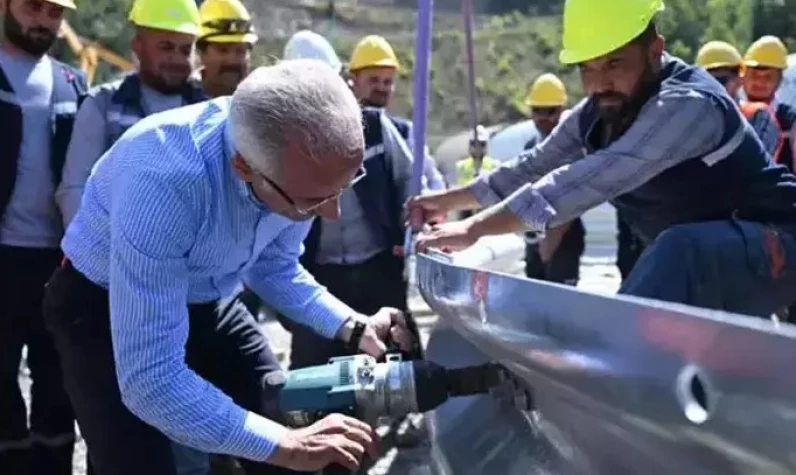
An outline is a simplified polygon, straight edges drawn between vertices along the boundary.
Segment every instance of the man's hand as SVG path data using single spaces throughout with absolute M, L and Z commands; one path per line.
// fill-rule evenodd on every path
M 339 414 L 332 414 L 306 428 L 291 430 L 279 442 L 276 452 L 268 459 L 268 463 L 293 470 L 307 472 L 315 472 L 333 464 L 339 464 L 352 471 L 358 470 L 365 452 L 373 458 L 378 456 L 375 431 L 365 423 L 353 418 Z
M 447 251 L 457 251 L 472 246 L 480 237 L 475 230 L 472 219 L 467 219 L 462 221 L 450 222 L 431 226 L 427 226 L 425 230 L 419 234 L 416 243 L 418 252 L 424 252 L 430 248 L 441 248 Z
M 361 340 L 359 348 L 365 353 L 378 358 L 384 355 L 387 350 L 386 344 L 388 337 L 391 337 L 392 341 L 396 342 L 403 351 L 410 351 L 412 347 L 412 337 L 407 325 L 404 313 L 397 309 L 388 307 L 383 307 L 374 315 L 367 319 L 368 324 Z
M 404 351 L 411 351 L 413 343 L 411 333 L 408 329 L 403 312 L 394 308 L 384 307 L 371 317 L 359 316 L 352 317 L 341 329 L 337 336 L 337 338 L 347 343 L 351 339 L 356 323 L 361 322 L 366 324 L 360 340 L 358 349 L 371 356 L 379 358 L 387 352 L 387 342 L 389 336 Z
M 449 212 L 466 209 L 474 209 L 479 207 L 479 204 L 473 195 L 466 188 L 459 188 L 446 191 L 434 192 L 410 198 L 406 204 L 407 212 L 407 217 L 409 225 L 414 231 L 420 231 L 424 224 L 434 222 L 444 222 L 446 216 Z

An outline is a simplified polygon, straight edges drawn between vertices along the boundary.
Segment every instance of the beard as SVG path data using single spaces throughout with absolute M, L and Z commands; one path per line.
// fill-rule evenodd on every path
M 593 97 L 597 105 L 597 111 L 600 118 L 605 123 L 612 126 L 619 125 L 632 118 L 649 98 L 649 94 L 655 86 L 657 76 L 650 62 L 647 62 L 644 70 L 639 81 L 639 85 L 635 92 L 629 95 L 613 91 L 594 95 Z
M 148 69 L 143 67 L 139 70 L 139 74 L 148 86 L 162 94 L 169 95 L 181 93 L 190 76 L 190 67 L 179 65 L 165 65 L 158 68 L 158 74 L 152 74 Z
M 385 93 L 376 92 L 372 92 L 369 97 L 365 98 L 361 101 L 363 105 L 371 107 L 380 108 L 384 108 L 387 106 L 389 99 L 389 94 Z
M 40 57 L 47 53 L 54 43 L 56 39 L 55 33 L 42 27 L 32 27 L 26 33 L 23 29 L 22 26 L 13 16 L 9 11 L 6 11 L 3 24 L 6 37 L 11 44 L 35 57 Z

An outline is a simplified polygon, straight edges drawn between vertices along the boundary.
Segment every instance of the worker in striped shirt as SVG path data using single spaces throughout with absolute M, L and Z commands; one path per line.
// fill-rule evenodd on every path
M 428 226 L 418 239 L 418 248 L 440 247 L 461 248 L 473 244 L 480 236 L 530 230 L 545 232 L 608 200 L 617 207 L 635 233 L 649 245 L 620 289 L 622 293 L 765 317 L 793 301 L 796 279 L 796 176 L 774 162 L 728 92 L 704 70 L 664 53 L 665 42 L 655 26 L 654 15 L 665 7 L 662 0 L 568 0 L 564 10 L 562 63 L 577 65 L 588 97 L 575 106 L 570 114 L 544 141 L 509 164 L 464 187 L 414 199 L 408 206 L 425 212 L 427 220 L 442 212 L 488 205 L 487 209 L 464 221 Z
M 61 244 L 67 260 L 48 282 L 44 316 L 61 358 L 66 386 L 96 471 L 101 475 L 175 474 L 169 438 L 204 452 L 234 455 L 242 460 L 247 473 L 276 474 L 318 470 L 332 463 L 356 470 L 365 452 L 375 454 L 373 429 L 355 419 L 334 414 L 303 430 L 291 430 L 279 424 L 278 390 L 268 385 L 267 373 L 280 369 L 255 321 L 238 298 L 228 298 L 241 280 L 282 313 L 329 339 L 340 339 L 349 347 L 380 358 L 386 351 L 385 340 L 389 335 L 404 348 L 411 346 L 402 312 L 385 307 L 369 318 L 359 314 L 322 288 L 297 262 L 313 216 L 338 217 L 340 194 L 363 177 L 363 144 L 360 107 L 341 76 L 322 62 L 296 60 L 256 70 L 240 84 L 234 95 L 150 116 L 131 127 L 96 165 L 87 183 L 83 201 Z

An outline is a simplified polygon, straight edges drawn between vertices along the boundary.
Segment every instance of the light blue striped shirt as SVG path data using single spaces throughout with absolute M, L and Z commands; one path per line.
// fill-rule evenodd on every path
M 310 222 L 296 222 L 271 212 L 254 200 L 247 185 L 234 174 L 230 162 L 233 152 L 227 121 L 229 97 L 149 116 L 132 127 L 97 163 L 87 183 L 81 205 L 61 245 L 76 269 L 110 291 L 111 327 L 116 367 L 123 402 L 134 414 L 177 441 L 206 452 L 229 454 L 253 460 L 266 460 L 287 428 L 237 406 L 229 397 L 189 369 L 185 363 L 185 347 L 189 330 L 187 303 L 211 302 L 230 294 L 241 278 L 263 299 L 284 314 L 332 339 L 352 310 L 317 284 L 297 262 Z

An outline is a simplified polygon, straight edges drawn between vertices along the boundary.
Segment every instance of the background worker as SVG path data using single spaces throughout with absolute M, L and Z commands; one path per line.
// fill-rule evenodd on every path
M 408 340 L 403 316 L 396 309 L 381 309 L 375 317 L 362 316 L 327 292 L 298 264 L 302 241 L 314 216 L 336 217 L 340 193 L 361 178 L 364 146 L 359 105 L 340 76 L 318 61 L 287 61 L 271 67 L 254 70 L 231 96 L 148 117 L 127 133 L 98 163 L 88 181 L 85 199 L 61 243 L 67 259 L 48 283 L 44 316 L 62 358 L 66 385 L 98 475 L 175 474 L 170 438 L 202 451 L 240 456 L 248 474 L 285 474 L 285 469 L 314 472 L 334 462 L 355 470 L 365 452 L 373 453 L 373 430 L 358 420 L 334 414 L 304 429 L 290 430 L 279 424 L 278 393 L 264 376 L 280 368 L 254 319 L 231 293 L 241 279 L 290 318 L 375 357 L 383 357 L 387 335 L 406 348 Z
M 608 200 L 623 210 L 631 228 L 649 244 L 628 279 L 621 286 L 620 293 L 764 317 L 792 302 L 796 283 L 796 260 L 784 257 L 796 255 L 796 177 L 773 161 L 724 88 L 701 68 L 694 68 L 664 52 L 664 39 L 657 31 L 653 16 L 664 7 L 662 0 L 568 0 L 564 9 L 562 63 L 577 65 L 587 96 L 546 140 L 513 162 L 461 189 L 414 198 L 409 207 L 432 214 L 479 206 L 491 207 L 464 221 L 431 226 L 418 238 L 418 247 L 467 247 L 483 235 L 500 234 L 526 229 L 545 232 Z
M 456 177 L 453 181 L 457 185 L 462 186 L 472 181 L 476 178 L 495 169 L 500 163 L 487 155 L 487 149 L 489 138 L 489 134 L 484 126 L 479 124 L 470 139 L 469 144 L 469 156 L 457 162 L 455 168 Z M 471 215 L 472 211 L 466 211 L 461 214 L 463 218 Z
M 54 198 L 54 191 L 59 181 L 80 95 L 86 92 L 86 79 L 81 72 L 50 57 L 47 53 L 54 43 L 65 14 L 76 7 L 72 0 L 5 0 L 0 3 L 3 27 L 0 39 L 0 119 L 2 139 L 0 154 L 0 302 L 4 303 L 0 315 L 0 472 L 4 475 L 71 475 L 75 437 L 73 412 L 63 386 L 58 357 L 42 319 L 42 301 L 45 284 L 60 260 L 59 242 L 63 234 L 61 219 Z M 32 379 L 30 417 L 19 384 L 19 372 L 23 347 L 27 347 L 27 365 Z
M 292 35 L 287 42 L 284 48 L 283 55 L 283 60 L 304 59 L 315 59 L 324 62 L 339 74 L 343 74 L 343 64 L 333 47 L 326 38 L 321 35 L 310 30 L 301 30 Z
M 774 112 L 780 131 L 780 140 L 779 151 L 775 157 L 776 162 L 785 166 L 792 172 L 794 171 L 793 150 L 791 135 L 796 121 L 796 110 L 793 106 L 783 103 L 775 103 L 775 95 L 777 90 L 782 82 L 784 71 L 787 67 L 787 49 L 779 38 L 772 36 L 763 36 L 757 40 L 749 47 L 744 56 L 743 89 L 749 101 L 767 104 Z
M 390 114 L 386 111 L 395 89 L 396 78 L 400 68 L 400 64 L 392 47 L 386 39 L 377 35 L 369 35 L 359 41 L 352 52 L 348 69 L 353 92 L 362 105 L 376 108 L 383 109 L 408 144 L 410 151 L 414 151 L 414 139 L 411 121 Z M 429 189 L 434 190 L 443 190 L 446 186 L 443 176 L 439 171 L 433 158 L 426 149 L 426 157 L 424 163 L 424 173 Z
M 778 161 L 783 142 L 779 125 L 774 110 L 765 102 L 742 101 L 737 99 L 742 85 L 744 69 L 743 60 L 738 50 L 730 44 L 722 41 L 712 41 L 705 44 L 698 52 L 695 63 L 703 68 L 724 86 L 730 96 L 738 100 L 742 112 L 757 133 L 767 151 Z
M 251 64 L 251 51 L 258 38 L 255 32 L 250 14 L 240 0 L 206 0 L 201 4 L 200 13 L 202 29 L 196 44 L 202 67 L 199 72 L 203 90 L 208 97 L 217 97 L 232 94 L 242 80 L 248 75 Z
M 148 115 L 202 101 L 206 98 L 200 87 L 189 81 L 193 44 L 200 31 L 199 13 L 194 0 L 135 0 L 128 19 L 136 26 L 136 32 L 131 41 L 131 47 L 140 63 L 138 71 L 120 80 L 94 87 L 81 105 L 67 156 L 63 180 L 57 191 L 56 196 L 66 226 L 70 223 L 80 205 L 86 181 L 94 164 L 117 140 L 127 129 Z
M 526 245 L 526 276 L 532 278 L 576 286 L 579 279 L 580 259 L 585 249 L 585 228 L 581 219 L 577 219 L 548 231 L 541 240 L 534 232 L 525 233 Z M 526 103 L 530 109 L 531 117 L 538 133 L 524 146 L 527 151 L 546 139 L 562 118 L 568 101 L 566 89 L 563 82 L 555 74 L 546 73 L 536 79 L 530 88 Z
M 332 219 L 321 216 L 314 217 L 310 231 L 304 242 L 305 251 L 301 259 L 303 266 L 334 295 L 360 313 L 372 314 L 382 307 L 393 307 L 408 313 L 403 253 L 396 250 L 403 245 L 404 233 L 403 205 L 407 201 L 412 173 L 412 156 L 404 139 L 382 109 L 364 106 L 362 110 L 365 143 L 364 166 L 366 173 L 358 183 L 340 195 L 340 217 Z M 332 357 L 348 355 L 351 351 L 339 342 L 322 338 L 307 328 L 282 318 L 283 325 L 291 331 L 291 369 L 324 364 Z M 322 60 L 339 73 L 342 64 L 327 39 L 313 33 L 299 32 L 286 45 L 284 57 L 292 59 L 308 58 Z

